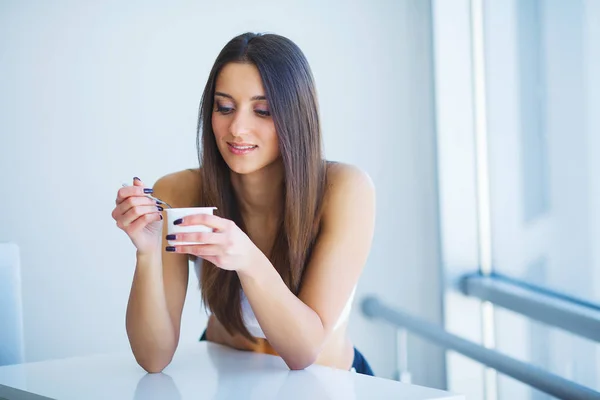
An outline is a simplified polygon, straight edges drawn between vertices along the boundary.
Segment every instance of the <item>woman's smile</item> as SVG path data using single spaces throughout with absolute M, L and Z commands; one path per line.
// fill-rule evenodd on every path
M 236 144 L 229 142 L 227 142 L 229 150 L 232 154 L 237 155 L 245 155 L 250 153 L 256 149 L 258 148 L 258 146 L 249 144 Z

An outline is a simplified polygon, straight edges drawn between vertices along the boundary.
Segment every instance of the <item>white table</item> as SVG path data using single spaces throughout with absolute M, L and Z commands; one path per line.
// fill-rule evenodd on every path
M 409 399 L 420 400 L 431 399 L 464 400 L 464 397 L 442 391 L 315 365 L 301 371 L 290 371 L 280 357 L 235 350 L 209 342 L 201 342 L 179 348 L 169 366 L 160 374 L 148 374 L 136 363 L 131 352 L 125 353 L 72 358 L 0 367 L 0 399 L 19 400 L 33 400 L 45 398 L 26 393 L 41 395 L 53 399 L 119 400 L 124 399 L 130 400 L 229 399 L 345 399 Z

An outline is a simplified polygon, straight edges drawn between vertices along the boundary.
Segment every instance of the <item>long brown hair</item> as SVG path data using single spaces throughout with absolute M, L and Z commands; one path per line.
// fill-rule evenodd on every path
M 291 40 L 278 35 L 245 33 L 230 40 L 219 54 L 210 73 L 201 100 L 198 120 L 197 143 L 201 172 L 201 205 L 217 207 L 217 215 L 233 220 L 241 229 L 245 230 L 237 199 L 231 183 L 230 170 L 218 150 L 211 121 L 214 104 L 215 83 L 220 70 L 227 64 L 233 62 L 254 64 L 259 71 L 279 141 L 279 148 L 284 168 L 283 203 L 283 213 L 280 217 L 280 224 L 270 255 L 270 260 L 290 290 L 296 295 L 299 291 L 305 266 L 309 258 L 318 232 L 325 182 L 326 163 L 323 157 L 317 97 L 312 73 L 304 54 Z M 254 340 L 244 325 L 241 310 L 241 285 L 236 272 L 223 270 L 204 260 L 200 280 L 203 302 L 224 326 L 230 334 L 239 333 L 251 340 Z

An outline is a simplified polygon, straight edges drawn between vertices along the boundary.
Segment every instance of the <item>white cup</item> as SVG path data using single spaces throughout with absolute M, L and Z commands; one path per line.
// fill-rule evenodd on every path
M 193 207 L 189 208 L 164 208 L 167 215 L 167 234 L 187 233 L 192 232 L 192 233 L 203 232 L 212 232 L 212 228 L 202 225 L 194 225 L 188 226 L 174 225 L 173 223 L 175 220 L 193 215 L 202 214 L 210 214 L 212 215 L 216 207 Z M 171 246 L 175 244 L 182 245 L 188 245 L 203 244 L 199 242 L 191 242 L 173 241 L 169 240 L 168 242 Z

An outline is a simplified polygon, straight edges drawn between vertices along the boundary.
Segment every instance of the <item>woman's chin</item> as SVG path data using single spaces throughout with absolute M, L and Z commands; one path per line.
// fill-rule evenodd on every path
M 253 173 L 261 169 L 261 168 L 254 163 L 244 162 L 227 162 L 228 165 L 231 171 L 232 172 L 236 174 L 243 175 L 248 175 Z
M 276 161 L 268 163 L 264 163 L 260 164 L 247 162 L 248 163 L 236 162 L 229 162 L 227 163 L 232 173 L 248 176 L 254 174 L 258 172 L 272 173 L 279 170 L 283 168 L 282 163 Z
M 223 158 L 231 171 L 236 174 L 243 175 L 248 175 L 253 174 L 259 171 L 277 169 L 283 168 L 283 162 L 280 156 L 273 159 L 242 157 L 232 157 L 226 154 Z

